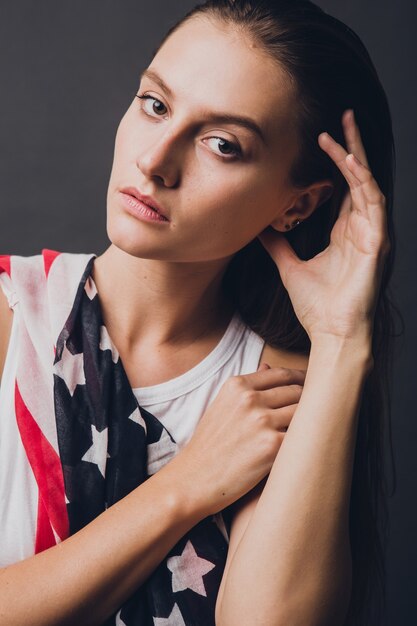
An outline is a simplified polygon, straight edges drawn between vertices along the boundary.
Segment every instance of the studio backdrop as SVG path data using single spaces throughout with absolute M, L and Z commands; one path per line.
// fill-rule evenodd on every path
M 138 88 L 140 72 L 149 64 L 156 46 L 171 24 L 195 4 L 190 1 L 144 0 L 2 0 L 0 7 L 0 254 L 38 255 L 43 247 L 63 251 L 101 254 L 109 244 L 106 232 L 106 191 L 112 163 L 114 140 L 117 126 Z M 390 501 L 391 528 L 388 555 L 388 603 L 384 626 L 407 626 L 417 623 L 417 515 L 416 498 L 417 454 L 417 413 L 414 393 L 416 341 L 415 313 L 417 309 L 416 264 L 417 203 L 415 194 L 417 129 L 416 63 L 417 49 L 415 33 L 416 7 L 412 0 L 319 0 L 317 4 L 352 27 L 368 48 L 388 97 L 392 113 L 397 153 L 395 216 L 398 250 L 393 289 L 405 321 L 405 334 L 397 340 L 397 354 L 394 367 L 393 440 L 396 465 L 396 490 Z

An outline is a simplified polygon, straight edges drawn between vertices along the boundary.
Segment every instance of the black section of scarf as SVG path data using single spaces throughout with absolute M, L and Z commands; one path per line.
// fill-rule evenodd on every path
M 179 449 L 173 437 L 157 418 L 138 404 L 120 359 L 109 339 L 104 323 L 98 295 L 90 275 L 94 261 L 93 257 L 88 263 L 80 280 L 71 312 L 57 340 L 54 368 L 54 400 L 59 452 L 63 470 L 70 534 L 74 534 L 108 508 L 131 492 L 168 461 Z M 105 621 L 105 626 L 215 626 L 215 604 L 226 560 L 228 543 L 214 516 L 209 516 L 198 523 L 177 542 L 149 577 L 123 605 Z M 229 523 L 228 510 L 224 508 L 225 520 Z

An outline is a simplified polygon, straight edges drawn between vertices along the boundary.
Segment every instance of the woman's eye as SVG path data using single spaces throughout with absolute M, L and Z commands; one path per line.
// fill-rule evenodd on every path
M 222 142 L 218 147 L 219 151 L 221 149 L 221 154 L 225 156 L 230 156 L 237 157 L 242 155 L 241 150 L 239 145 L 229 141 L 221 137 L 213 137 L 206 138 L 204 141 L 211 140 L 217 140 Z M 226 151 L 224 152 L 222 151 L 225 147 Z
M 167 109 L 164 103 L 148 94 L 141 94 L 143 95 L 136 94 L 136 98 L 145 102 L 141 107 L 147 115 L 161 117 L 167 113 Z M 215 141 L 220 142 L 217 147 L 219 152 L 216 153 L 226 157 L 239 157 L 242 153 L 239 145 L 221 137 L 209 137 L 202 141 Z M 147 109 L 146 105 L 150 105 L 148 109 Z
M 165 105 L 159 100 L 149 95 L 144 94 L 146 95 L 136 95 L 137 98 L 141 100 L 147 101 L 148 100 L 152 100 L 160 105 L 166 109 Z M 152 104 L 152 111 L 158 114 L 157 115 L 157 116 L 161 116 L 161 113 L 162 112 L 158 111 Z M 144 104 L 142 108 L 145 110 L 146 113 L 145 107 Z M 165 110 L 162 114 L 162 115 L 166 112 Z

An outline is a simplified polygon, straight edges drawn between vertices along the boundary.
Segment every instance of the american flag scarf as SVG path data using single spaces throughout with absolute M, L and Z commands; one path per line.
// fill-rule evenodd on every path
M 96 288 L 91 275 L 95 254 L 72 254 L 43 249 L 42 254 L 31 257 L 0 255 L 0 272 L 6 272 L 23 308 L 18 365 L 15 386 L 16 418 L 27 457 L 36 479 L 39 495 L 34 553 L 40 552 L 75 533 L 116 502 L 128 494 L 172 459 L 179 450 L 174 438 L 157 418 L 139 405 L 131 387 L 119 355 L 105 327 Z M 215 626 L 215 605 L 227 555 L 228 531 L 218 523 L 218 516 L 210 516 L 202 520 L 181 538 L 137 591 L 104 623 L 108 626 Z

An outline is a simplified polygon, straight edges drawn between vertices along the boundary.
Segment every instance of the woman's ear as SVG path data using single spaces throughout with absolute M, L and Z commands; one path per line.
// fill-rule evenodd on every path
M 275 229 L 284 232 L 293 227 L 297 222 L 305 221 L 314 211 L 318 207 L 330 198 L 334 190 L 334 185 L 332 181 L 328 180 L 324 180 L 313 184 L 299 192 L 293 199 L 292 204 L 279 215 L 270 225 Z

